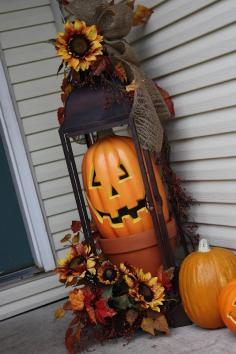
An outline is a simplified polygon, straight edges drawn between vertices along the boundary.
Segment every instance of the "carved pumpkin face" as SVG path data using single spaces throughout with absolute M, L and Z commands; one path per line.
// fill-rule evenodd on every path
M 89 148 L 84 157 L 82 165 L 82 169 L 83 181 L 89 206 L 95 223 L 101 235 L 105 238 L 109 238 L 122 237 L 152 229 L 152 220 L 149 212 L 146 206 L 146 197 L 138 161 L 134 145 L 131 138 L 125 137 L 111 136 L 100 140 Z M 157 167 L 155 167 L 155 173 L 163 203 L 163 208 L 165 220 L 169 220 L 169 215 L 166 197 L 163 184 L 159 175 Z
M 219 298 L 219 303 L 220 313 L 224 323 L 232 332 L 236 333 L 236 279 L 234 279 L 225 286 L 222 291 Z

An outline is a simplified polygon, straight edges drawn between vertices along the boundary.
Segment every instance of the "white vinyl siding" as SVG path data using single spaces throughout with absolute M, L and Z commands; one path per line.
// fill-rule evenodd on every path
M 57 110 L 62 104 L 60 97 L 60 88 L 63 76 L 62 74 L 57 75 L 57 70 L 60 64 L 60 59 L 56 57 L 56 52 L 52 45 L 47 42 L 50 38 L 54 38 L 57 31 L 54 16 L 51 9 L 50 0 L 26 0 L 22 1 L 10 0 L 2 0 L 0 8 L 0 40 L 14 95 L 26 140 L 27 145 L 42 201 L 43 208 L 49 227 L 51 240 L 55 240 L 54 251 L 62 248 L 57 235 L 70 227 L 71 221 L 78 218 L 74 198 L 58 133 Z M 80 162 L 86 148 L 76 145 L 78 159 Z M 73 216 L 66 218 L 67 214 L 73 210 Z M 52 222 L 55 218 L 60 222 Z
M 183 185 L 196 201 L 191 210 L 191 217 L 199 226 L 198 233 L 209 240 L 211 244 L 236 249 L 236 96 L 236 2 L 232 0 L 205 0 L 191 1 L 187 0 L 153 1 L 146 0 L 145 5 L 153 7 L 154 13 L 146 26 L 142 29 L 136 29 L 130 37 L 141 61 L 143 69 L 161 86 L 169 91 L 172 96 L 175 105 L 176 117 L 167 123 L 166 127 L 172 151 L 171 156 L 172 166 L 183 181 Z

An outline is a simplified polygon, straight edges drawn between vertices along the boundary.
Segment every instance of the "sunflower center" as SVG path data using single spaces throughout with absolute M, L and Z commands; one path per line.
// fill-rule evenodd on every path
M 105 270 L 104 274 L 104 278 L 107 280 L 111 281 L 116 279 L 117 272 L 113 269 L 111 268 L 109 268 Z
M 70 262 L 69 267 L 72 270 L 76 271 L 85 260 L 86 259 L 82 256 L 79 256 L 75 258 Z
M 90 44 L 86 37 L 82 35 L 73 36 L 69 43 L 69 51 L 77 57 L 83 57 L 85 53 L 89 50 L 90 46 Z
M 152 291 L 146 284 L 142 283 L 139 286 L 139 293 L 144 297 L 145 301 L 149 302 L 152 301 L 153 297 L 153 293 Z

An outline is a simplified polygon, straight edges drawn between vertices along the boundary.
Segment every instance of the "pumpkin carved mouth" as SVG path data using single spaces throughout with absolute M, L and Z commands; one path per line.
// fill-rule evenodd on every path
M 101 218 L 108 217 L 109 217 L 110 220 L 112 224 L 118 224 L 122 223 L 122 221 L 123 217 L 127 216 L 131 216 L 131 218 L 135 220 L 135 219 L 139 218 L 138 211 L 139 211 L 144 208 L 146 208 L 146 198 L 144 198 L 140 200 L 139 199 L 136 206 L 132 208 L 128 208 L 127 206 L 121 208 L 117 210 L 118 216 L 116 217 L 112 217 L 110 213 L 106 213 L 98 210 L 97 208 L 96 211 L 99 215 Z

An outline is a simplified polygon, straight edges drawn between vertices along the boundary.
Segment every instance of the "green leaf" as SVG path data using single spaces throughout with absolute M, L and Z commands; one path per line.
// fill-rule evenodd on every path
M 63 67 L 64 63 L 63 60 L 59 67 L 57 72 L 57 76 L 59 74 Z
M 128 308 L 132 307 L 132 304 L 130 302 L 127 294 L 117 297 L 112 298 L 112 303 L 115 308 L 122 310 L 126 310 Z
M 107 286 L 104 290 L 102 294 L 102 298 L 107 299 L 111 298 L 112 296 L 112 286 Z

